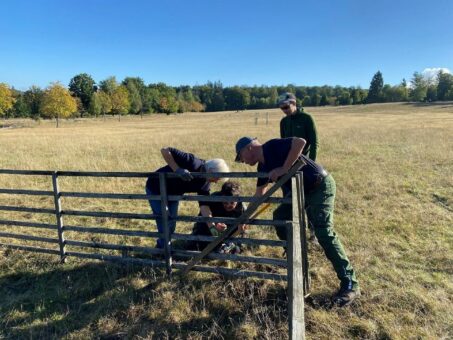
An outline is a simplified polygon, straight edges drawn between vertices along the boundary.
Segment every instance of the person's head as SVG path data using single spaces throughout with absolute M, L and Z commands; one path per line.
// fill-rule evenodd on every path
M 230 170 L 228 166 L 225 161 L 226 160 L 220 159 L 213 159 L 205 162 L 205 164 L 206 172 L 209 173 L 230 172 Z M 229 179 L 227 178 L 209 178 L 208 181 L 211 182 L 218 182 L 219 180 L 226 181 Z
M 235 182 L 230 181 L 226 181 L 222 186 L 221 191 L 221 195 L 226 196 L 238 196 L 240 195 L 239 184 Z M 236 202 L 222 202 L 223 206 L 226 211 L 231 211 L 235 209 L 238 203 Z
M 284 92 L 286 93 L 281 94 L 278 99 L 278 105 L 281 110 L 287 115 L 289 115 L 294 114 L 297 110 L 296 102 L 296 98 L 295 95 L 289 92 Z
M 242 162 L 252 166 L 256 164 L 259 160 L 259 150 L 261 147 L 261 143 L 255 138 L 245 136 L 239 139 L 236 144 L 236 155 L 235 162 Z

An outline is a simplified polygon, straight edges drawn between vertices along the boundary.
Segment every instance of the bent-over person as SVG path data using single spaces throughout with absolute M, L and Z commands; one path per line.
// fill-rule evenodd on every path
M 223 159 L 214 159 L 206 161 L 197 157 L 193 154 L 189 153 L 171 147 L 161 148 L 161 153 L 167 165 L 155 170 L 159 173 L 164 173 L 175 172 L 180 176 L 176 178 L 166 178 L 167 195 L 182 195 L 186 193 L 195 193 L 208 196 L 210 193 L 210 183 L 219 181 L 219 178 L 203 178 L 199 177 L 195 178 L 191 175 L 191 172 L 203 172 L 208 173 L 229 172 L 229 167 Z M 178 212 L 179 201 L 168 201 L 167 209 L 169 217 L 168 226 L 171 234 L 175 231 L 177 214 Z M 160 200 L 150 200 L 149 202 L 154 215 L 156 216 L 156 223 L 159 233 L 163 233 L 162 212 Z M 160 187 L 159 178 L 151 175 L 146 182 L 146 195 L 160 195 Z M 202 216 L 209 217 L 209 209 L 204 202 L 199 202 L 200 209 Z M 163 238 L 158 238 L 156 248 L 164 248 L 165 242 Z
M 245 163 L 252 166 L 258 164 L 257 171 L 269 173 L 269 178 L 258 178 L 255 196 L 262 196 L 267 190 L 269 182 L 274 182 L 289 171 L 292 166 L 298 159 L 302 159 L 305 164 L 298 169 L 303 173 L 303 179 L 305 199 L 305 208 L 309 221 L 313 224 L 316 236 L 328 259 L 331 263 L 340 281 L 340 287 L 338 291 L 333 297 L 333 302 L 341 306 L 349 305 L 360 293 L 359 286 L 354 270 L 334 229 L 333 217 L 336 188 L 334 178 L 320 165 L 302 154 L 305 143 L 304 139 L 295 137 L 280 139 L 271 139 L 262 145 L 256 138 L 242 137 L 236 142 L 236 161 Z M 281 204 L 273 213 L 274 220 L 292 220 L 292 204 Z M 283 196 L 291 196 L 291 179 L 282 185 Z M 286 227 L 276 227 L 277 234 L 280 239 L 286 240 Z

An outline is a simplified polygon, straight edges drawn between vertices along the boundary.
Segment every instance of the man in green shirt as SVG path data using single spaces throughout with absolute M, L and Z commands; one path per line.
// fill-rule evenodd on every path
M 297 137 L 302 138 L 307 141 L 303 151 L 304 155 L 316 162 L 317 151 L 319 146 L 316 128 L 313 118 L 310 114 L 304 112 L 302 108 L 297 108 L 295 95 L 289 92 L 286 92 L 279 96 L 278 105 L 285 114 L 285 116 L 280 122 L 280 138 Z

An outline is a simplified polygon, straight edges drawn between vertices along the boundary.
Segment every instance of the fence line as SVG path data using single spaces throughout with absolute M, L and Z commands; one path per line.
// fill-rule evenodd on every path
M 172 240 L 209 242 L 213 244 L 218 241 L 217 237 L 174 233 L 170 232 L 167 206 L 169 201 L 242 202 L 251 202 L 252 210 L 258 207 L 254 197 L 246 196 L 233 197 L 221 196 L 181 195 L 167 195 L 166 186 L 166 179 L 179 177 L 174 173 L 102 172 L 46 171 L 0 169 L 0 174 L 50 177 L 52 181 L 52 191 L 44 190 L 0 189 L 0 194 L 54 197 L 54 209 L 0 205 L 0 211 L 50 214 L 55 216 L 55 224 L 4 219 L 0 219 L 0 225 L 50 230 L 55 232 L 54 238 L 5 232 L 0 232 L 0 238 L 58 244 L 59 249 L 54 249 L 11 243 L 0 242 L 0 247 L 58 255 L 63 263 L 70 257 L 75 257 L 123 263 L 146 265 L 165 268 L 168 275 L 172 275 L 173 269 L 198 271 L 236 277 L 254 277 L 263 279 L 288 280 L 290 339 L 304 339 L 304 330 L 303 299 L 309 288 L 305 230 L 306 223 L 304 211 L 303 183 L 300 173 L 292 178 L 292 198 L 269 197 L 262 203 L 282 204 L 293 204 L 293 217 L 291 221 L 248 218 L 251 214 L 244 214 L 241 223 L 254 225 L 287 227 L 289 241 L 259 239 L 238 237 L 234 241 L 250 245 L 262 245 L 274 247 L 287 247 L 287 259 L 225 254 L 210 252 L 206 259 L 256 264 L 270 266 L 287 270 L 287 274 L 195 264 L 194 259 L 204 256 L 203 252 L 172 249 L 171 244 Z M 152 195 L 120 193 L 103 193 L 60 191 L 59 182 L 60 177 L 81 177 L 138 178 L 159 177 L 161 195 Z M 63 196 L 67 198 L 149 200 L 160 201 L 162 216 L 146 213 L 111 212 L 68 210 L 64 209 L 62 201 Z M 97 217 L 104 217 L 122 219 L 155 220 L 160 217 L 163 227 L 163 233 L 139 230 L 130 230 L 80 225 L 64 225 L 64 216 Z M 66 236 L 68 232 L 151 238 L 162 238 L 166 241 L 163 249 L 149 247 L 70 239 Z M 197 178 L 229 177 L 227 178 L 258 178 L 267 177 L 268 173 L 257 173 L 237 172 L 235 173 L 191 173 Z M 229 225 L 237 223 L 237 219 L 224 217 L 178 216 L 172 221 L 191 222 L 221 222 Z M 74 251 L 71 247 L 95 250 L 120 251 L 121 255 Z M 174 255 L 179 259 L 192 259 L 191 263 L 173 262 Z M 156 258 L 139 258 L 140 254 L 150 255 Z M 269 191 L 269 195 L 279 187 L 274 186 Z

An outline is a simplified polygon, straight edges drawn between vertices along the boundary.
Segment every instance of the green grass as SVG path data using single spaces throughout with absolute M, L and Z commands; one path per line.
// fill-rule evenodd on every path
M 306 325 L 308 338 L 336 338 L 403 339 L 410 338 L 447 339 L 453 336 L 452 302 L 453 298 L 453 104 L 443 103 L 438 105 L 384 104 L 360 106 L 315 108 L 308 110 L 315 117 L 321 139 L 319 160 L 333 175 L 337 183 L 335 227 L 358 274 L 363 294 L 359 301 L 346 309 L 330 308 L 327 301 L 338 285 L 335 274 L 317 245 L 310 245 L 312 297 L 306 304 Z M 58 257 L 0 249 L 0 338 L 193 338 L 264 338 L 271 339 L 288 337 L 286 284 L 259 280 L 227 279 L 208 274 L 194 273 L 185 279 L 166 280 L 163 272 L 146 268 L 118 266 L 99 262 L 70 258 L 67 264 L 59 264 Z M 278 123 L 282 114 L 277 110 L 260 111 L 259 125 L 254 125 L 255 111 L 187 114 L 174 116 L 126 117 L 121 121 L 94 119 L 62 122 L 62 128 L 56 129 L 53 122 L 12 121 L 6 123 L 20 128 L 0 129 L 0 168 L 117 171 L 152 171 L 162 164 L 159 151 L 162 146 L 175 146 L 207 158 L 223 157 L 229 162 L 233 171 L 255 171 L 246 165 L 233 164 L 235 139 L 243 135 L 257 136 L 264 141 L 278 136 Z M 67 191 L 121 192 L 143 193 L 144 180 L 62 179 L 61 189 Z M 135 212 L 148 213 L 147 203 L 64 198 L 64 209 Z M 64 223 L 148 230 L 154 229 L 149 222 L 91 218 L 67 218 Z M 51 181 L 36 176 L 28 177 L 0 175 L 0 188 L 50 189 Z M 52 198 L 0 195 L 0 205 L 18 205 L 53 208 Z M 1 212 L 1 219 L 33 220 L 54 223 L 50 216 Z M 142 246 L 153 245 L 150 240 L 98 236 L 100 240 L 129 243 Z M 50 232 L 0 226 L 0 231 L 53 236 Z M 197 214 L 197 204 L 182 203 L 180 214 Z M 259 254 L 280 257 L 281 250 L 261 248 Z M 253 193 L 254 181 L 241 180 L 246 195 Z M 275 239 L 275 233 L 268 228 L 254 233 Z M 180 224 L 177 229 L 188 233 L 191 224 Z M 91 240 L 90 236 L 73 233 L 72 238 Z M 270 112 L 269 125 L 265 125 L 265 112 Z

